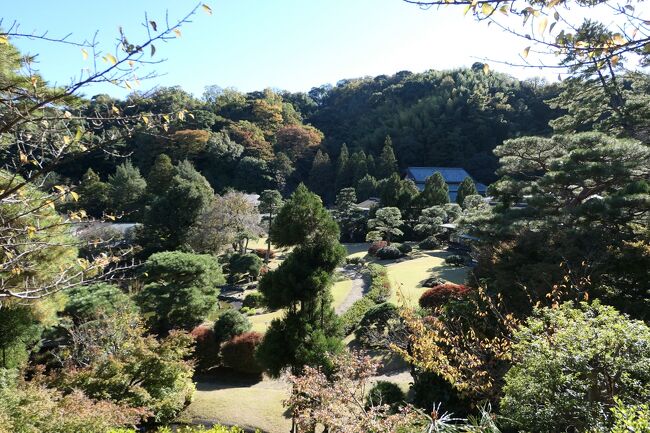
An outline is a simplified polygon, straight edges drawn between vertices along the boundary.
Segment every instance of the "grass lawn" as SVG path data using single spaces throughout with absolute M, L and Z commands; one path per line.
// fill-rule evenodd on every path
M 289 397 L 289 389 L 288 385 L 280 381 L 266 379 L 256 383 L 239 382 L 231 380 L 210 380 L 198 383 L 194 400 L 182 415 L 182 419 L 187 419 L 196 422 L 219 422 L 230 425 L 237 425 L 243 428 L 252 429 L 259 429 L 269 433 L 284 433 L 290 431 L 291 421 L 283 416 L 285 410 L 281 402 Z
M 428 251 L 426 252 L 416 252 L 415 256 L 416 258 L 397 263 L 386 264 L 394 289 L 390 302 L 397 303 L 399 302 L 397 291 L 400 291 L 405 301 L 412 303 L 417 303 L 420 296 L 427 288 L 421 285 L 427 279 L 433 276 L 437 276 L 449 281 L 460 284 L 464 282 L 467 274 L 467 267 L 454 267 L 446 265 L 444 259 L 449 253 L 442 251 Z

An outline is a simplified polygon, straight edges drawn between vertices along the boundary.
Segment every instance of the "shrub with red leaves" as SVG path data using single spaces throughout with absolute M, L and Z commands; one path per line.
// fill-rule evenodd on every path
M 433 287 L 424 292 L 419 299 L 419 304 L 422 308 L 431 309 L 439 307 L 445 304 L 452 299 L 461 299 L 467 296 L 471 290 L 470 288 L 464 285 L 449 283 L 445 283 Z
M 374 241 L 371 245 L 368 250 L 368 254 L 375 256 L 378 250 L 387 246 L 389 242 L 385 241 Z
M 194 356 L 197 362 L 197 370 L 205 370 L 215 365 L 218 358 L 219 350 L 219 346 L 216 341 L 216 338 L 212 327 L 204 325 L 200 325 L 191 330 L 190 335 L 195 339 L 195 347 Z
M 262 334 L 255 332 L 247 332 L 236 336 L 222 345 L 221 350 L 221 357 L 223 365 L 239 372 L 251 374 L 261 374 L 263 370 L 255 358 L 255 351 L 257 347 L 261 342 L 263 338 Z
M 266 258 L 267 250 L 266 248 L 258 248 L 254 250 L 254 253 L 259 257 L 263 259 Z M 271 259 L 275 258 L 276 253 L 274 250 L 270 250 L 269 253 L 269 259 Z

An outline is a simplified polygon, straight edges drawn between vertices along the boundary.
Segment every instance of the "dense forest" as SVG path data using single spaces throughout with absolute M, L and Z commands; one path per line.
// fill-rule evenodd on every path
M 96 66 L 67 88 L 50 85 L 12 43 L 23 34 L 9 29 L 0 38 L 0 433 L 166 433 L 184 423 L 181 432 L 243 433 L 238 424 L 272 433 L 289 430 L 293 433 L 543 432 L 609 433 L 650 432 L 650 109 L 649 42 L 636 31 L 622 34 L 589 21 L 552 42 L 566 52 L 567 79 L 550 85 L 541 80 L 520 81 L 479 63 L 464 69 L 348 79 L 300 93 L 268 89 L 246 93 L 210 85 L 199 98 L 178 87 L 160 87 L 119 98 L 80 95 L 92 83 L 122 83 L 156 54 L 155 44 L 176 39 L 195 12 L 213 13 L 208 5 L 199 4 L 184 18 L 164 24 L 146 20 L 147 40 L 133 45 L 121 27 L 116 54 L 93 54 Z M 442 171 L 434 171 L 419 189 L 404 171 L 411 166 L 462 167 L 471 175 L 458 180 L 453 196 Z M 522 2 L 521 14 L 536 21 L 543 34 L 557 2 Z M 479 20 L 491 19 L 494 7 L 487 1 L 466 7 Z M 627 7 L 618 12 L 647 31 L 648 24 Z M 629 53 L 642 62 L 636 71 L 622 66 Z M 476 180 L 489 184 L 487 196 L 479 194 Z M 86 58 L 93 47 L 79 43 Z

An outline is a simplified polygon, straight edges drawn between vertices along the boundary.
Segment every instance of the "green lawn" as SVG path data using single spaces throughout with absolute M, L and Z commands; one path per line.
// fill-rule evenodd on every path
M 464 283 L 468 269 L 465 267 L 454 267 L 446 265 L 444 258 L 450 254 L 443 251 L 434 251 L 420 252 L 416 251 L 414 255 L 416 258 L 397 263 L 386 264 L 394 289 L 390 302 L 398 303 L 399 297 L 397 292 L 399 291 L 406 302 L 413 303 L 417 303 L 420 296 L 427 288 L 422 286 L 423 281 L 433 276 L 436 276 L 455 283 Z
M 215 380 L 214 381 L 199 382 L 193 401 L 183 414 L 181 418 L 197 422 L 218 422 L 230 425 L 236 425 L 248 429 L 260 429 L 268 433 L 284 433 L 290 430 L 291 423 L 290 419 L 284 417 L 285 410 L 282 403 L 289 395 L 289 388 L 287 384 L 279 381 L 264 380 L 254 384 Z

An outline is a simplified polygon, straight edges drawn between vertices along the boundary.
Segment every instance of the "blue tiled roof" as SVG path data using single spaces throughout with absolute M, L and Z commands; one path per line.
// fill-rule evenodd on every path
M 453 167 L 407 167 L 407 176 L 414 180 L 415 183 L 425 182 L 425 180 L 436 172 L 440 172 L 447 183 L 461 183 L 466 177 L 470 176 L 465 169 Z
M 448 184 L 450 199 L 454 201 L 460 183 L 467 177 L 471 177 L 465 169 L 453 167 L 407 167 L 407 178 L 412 179 L 421 192 L 424 188 L 424 184 L 427 178 L 437 172 L 441 173 L 446 183 Z M 481 183 L 474 181 L 478 192 L 483 195 L 487 193 L 487 186 Z

